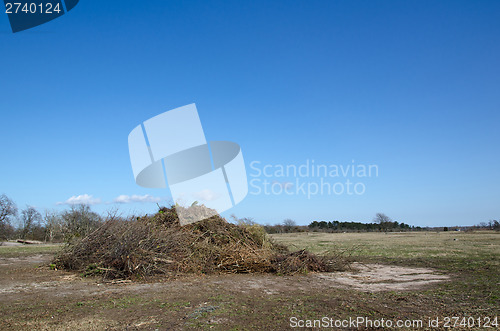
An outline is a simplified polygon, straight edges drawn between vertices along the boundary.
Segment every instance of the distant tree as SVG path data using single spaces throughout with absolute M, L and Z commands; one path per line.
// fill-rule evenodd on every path
M 285 219 L 282 223 L 284 232 L 286 233 L 293 232 L 293 231 L 297 225 L 296 226 L 296 222 L 290 219 Z
M 392 225 L 392 221 L 391 218 L 386 215 L 382 213 L 377 213 L 374 219 L 374 222 L 379 224 L 381 229 L 381 230 L 386 231 Z
M 384 223 L 392 222 L 391 218 L 386 215 L 383 213 L 377 213 L 374 219 L 375 222 L 379 224 Z
M 311 229 L 317 228 L 319 227 L 319 223 L 317 221 L 313 221 L 307 226 Z
M 448 227 L 444 227 L 443 230 L 444 231 L 449 231 L 449 228 Z
M 487 222 L 482 222 L 477 225 L 481 228 L 493 230 L 500 230 L 500 222 L 496 220 L 490 220 Z
M 404 223 L 400 223 L 400 228 L 404 229 L 408 229 L 411 227 L 409 225 Z
M 22 209 L 20 221 L 21 221 L 21 237 L 22 239 L 26 239 L 26 237 L 35 227 L 39 226 L 40 222 L 42 221 L 42 217 L 40 213 L 33 207 L 31 206 L 27 206 L 23 211 Z
M 97 213 L 93 212 L 89 206 L 81 204 L 83 205 L 72 206 L 70 210 L 65 212 L 61 215 L 63 224 L 63 230 L 64 236 L 66 240 L 70 240 L 74 237 L 80 237 L 85 236 L 95 229 L 100 225 L 102 221 L 101 217 Z
M 13 201 L 7 196 L 5 194 L 1 194 L 3 195 L 0 195 L 0 222 L 3 222 L 8 221 L 9 217 L 18 215 L 17 214 L 17 207 Z
M 328 227 L 328 223 L 325 221 L 320 221 L 318 224 L 319 228 L 322 229 L 326 229 Z
M 286 232 L 284 230 L 284 228 L 282 224 L 276 224 L 275 226 L 274 224 L 275 232 L 276 233 L 282 233 Z
M 13 229 L 10 223 L 10 218 L 16 216 L 18 211 L 17 207 L 13 201 L 3 193 L 0 197 L 0 240 L 6 240 L 9 236 L 12 233 Z
M 63 236 L 63 220 L 60 214 L 54 211 L 46 211 L 43 221 L 45 226 L 45 231 L 44 240 L 51 242 L 57 239 L 61 239 Z

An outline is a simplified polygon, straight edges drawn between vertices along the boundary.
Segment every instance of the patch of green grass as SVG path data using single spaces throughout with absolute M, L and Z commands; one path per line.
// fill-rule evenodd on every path
M 89 265 L 88 265 L 84 272 L 82 274 L 83 277 L 88 277 L 97 276 L 103 273 L 103 272 L 99 267 L 97 264 L 91 264 Z
M 114 308 L 117 308 L 124 309 L 139 305 L 139 304 L 144 303 L 144 299 L 138 296 L 126 296 L 115 300 L 111 300 L 111 304 L 112 303 Z
M 192 306 L 190 305 L 192 304 L 188 301 L 180 301 L 176 302 L 163 302 L 158 305 L 162 308 L 166 308 L 170 311 L 180 311 L 184 308 Z

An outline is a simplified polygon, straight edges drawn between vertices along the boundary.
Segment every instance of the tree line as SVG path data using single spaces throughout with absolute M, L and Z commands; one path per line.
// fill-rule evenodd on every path
M 36 240 L 40 241 L 59 242 L 68 241 L 75 237 L 85 236 L 106 221 L 118 217 L 111 212 L 104 217 L 92 211 L 88 205 L 75 205 L 66 210 L 60 212 L 52 211 L 45 211 L 43 215 L 33 206 L 27 206 L 19 211 L 15 203 L 3 193 L 0 197 L 0 242 L 11 239 Z M 368 232 L 415 231 L 428 230 L 432 229 L 409 225 L 402 222 L 394 221 L 384 213 L 377 213 L 371 223 L 339 221 L 312 221 L 308 226 L 300 226 L 290 219 L 286 219 L 281 223 L 273 225 L 263 225 L 264 230 L 268 233 L 317 232 Z M 467 228 L 474 229 L 484 229 L 500 231 L 500 222 L 496 220 L 492 220 Z M 239 219 L 232 215 L 233 222 L 238 224 L 253 225 L 259 225 L 250 218 Z M 448 231 L 448 227 L 442 228 L 433 228 Z
M 271 234 L 276 233 L 307 232 L 385 232 L 408 231 L 457 231 L 464 230 L 468 231 L 473 230 L 491 230 L 500 231 L 500 222 L 497 220 L 491 220 L 487 222 L 482 222 L 474 226 L 436 227 L 423 227 L 406 224 L 402 222 L 394 221 L 389 217 L 382 213 L 377 213 L 372 222 L 367 223 L 347 221 L 312 221 L 308 226 L 298 226 L 292 219 L 285 219 L 282 223 L 274 225 L 264 225 L 266 232 Z
M 371 223 L 366 223 L 349 221 L 312 221 L 308 226 L 297 226 L 293 220 L 289 219 L 284 220 L 281 224 L 273 225 L 265 225 L 264 227 L 268 233 L 279 233 L 302 232 L 306 232 L 310 231 L 315 232 L 349 232 L 353 231 L 357 232 L 392 231 L 419 231 L 424 229 L 422 227 L 409 225 L 402 222 L 394 221 L 389 217 L 382 213 L 377 213 Z
M 0 197 L 0 242 L 11 239 L 18 239 L 57 242 L 68 241 L 75 237 L 85 236 L 99 226 L 104 221 L 103 217 L 91 210 L 89 206 L 85 205 L 79 205 L 71 206 L 70 209 L 61 212 L 51 211 L 45 211 L 43 215 L 33 206 L 27 206 L 20 211 L 12 200 L 3 193 Z
M 491 220 L 487 222 L 482 222 L 475 226 L 475 228 L 483 229 L 500 231 L 500 221 L 496 220 Z
M 332 232 L 339 231 L 363 231 L 367 232 L 380 231 L 401 231 L 418 230 L 422 230 L 422 228 L 418 226 L 417 227 L 413 226 L 403 223 L 399 223 L 396 221 L 387 223 L 382 225 L 378 223 L 345 222 L 333 221 L 328 222 L 324 221 L 313 221 L 307 226 L 313 231 L 323 231 L 327 232 L 332 231 Z

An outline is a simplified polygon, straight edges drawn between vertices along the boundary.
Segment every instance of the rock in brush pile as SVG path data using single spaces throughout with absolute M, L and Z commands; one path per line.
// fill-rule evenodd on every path
M 272 242 L 262 227 L 256 225 L 246 226 L 230 224 L 218 215 L 202 221 L 184 226 L 180 226 L 175 208 L 162 208 L 158 214 L 130 220 L 110 219 L 88 236 L 70 242 L 56 258 L 55 263 L 60 268 L 82 271 L 86 274 L 99 274 L 108 279 L 119 278 L 143 278 L 155 275 L 174 275 L 180 273 L 239 273 L 264 272 L 284 274 L 313 271 L 333 271 L 345 266 L 345 261 L 337 256 L 320 257 L 305 251 L 289 252 L 286 247 Z

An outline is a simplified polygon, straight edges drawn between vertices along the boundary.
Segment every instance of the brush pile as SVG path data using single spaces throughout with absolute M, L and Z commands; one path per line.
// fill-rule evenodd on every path
M 342 269 L 348 263 L 338 256 L 320 257 L 303 250 L 291 253 L 286 247 L 275 243 L 269 238 L 262 227 L 258 225 L 235 225 L 218 216 L 181 227 L 174 207 L 168 208 L 163 207 L 156 215 L 128 220 L 111 218 L 88 236 L 76 239 L 67 245 L 54 261 L 58 268 L 81 271 L 86 275 L 99 275 L 108 279 L 144 278 L 156 275 L 174 276 L 180 273 L 270 273 L 287 274 L 302 273 L 310 271 L 325 272 Z

